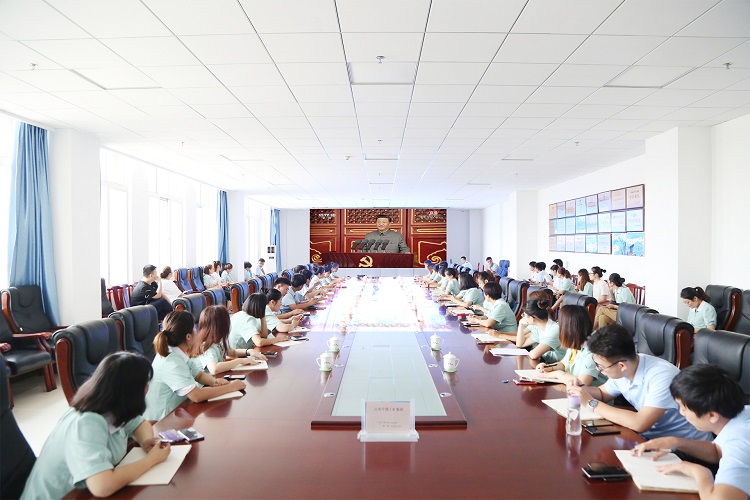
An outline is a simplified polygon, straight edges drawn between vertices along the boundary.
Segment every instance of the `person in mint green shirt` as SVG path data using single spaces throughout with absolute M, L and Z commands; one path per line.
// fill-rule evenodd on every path
M 551 300 L 547 298 L 539 298 L 533 297 L 527 300 L 527 304 L 523 311 L 523 316 L 519 322 L 515 342 L 518 348 L 531 347 L 529 354 L 530 359 L 542 361 L 549 364 L 559 361 L 565 356 L 566 349 L 561 346 L 560 341 L 558 324 L 549 317 L 549 309 L 551 305 Z M 538 292 L 544 294 L 545 292 Z
M 61 418 L 47 439 L 26 483 L 21 499 L 59 499 L 76 489 L 88 489 L 93 496 L 102 497 L 110 496 L 168 457 L 171 447 L 154 437 L 152 426 L 141 416 L 146 408 L 145 395 L 152 371 L 149 361 L 139 354 L 120 350 L 104 358 L 91 376 L 78 390 L 69 408 Z M 126 466 L 115 468 L 126 454 L 129 437 L 148 453 L 144 458 Z
M 473 277 L 467 271 L 458 275 L 458 282 L 460 290 L 453 298 L 451 301 L 463 307 L 470 307 L 473 305 L 483 305 L 485 298 L 483 292 L 478 287 Z
M 702 328 L 706 328 L 714 330 L 717 328 L 717 315 L 716 310 L 710 303 L 710 298 L 706 292 L 700 287 L 687 287 L 682 290 L 680 295 L 682 302 L 690 308 L 688 315 L 687 322 L 691 324 L 696 332 Z
M 636 303 L 634 296 L 628 287 L 624 285 L 625 279 L 616 273 L 611 273 L 609 277 L 609 286 L 613 301 L 605 305 L 598 308 L 594 320 L 594 329 L 598 329 L 606 325 L 615 323 L 619 304 L 627 303 L 632 304 Z
M 457 279 L 458 273 L 455 269 L 449 268 L 445 270 L 444 280 L 442 280 L 440 286 L 447 292 L 440 298 L 450 298 L 455 295 L 459 293 L 460 289 L 459 284 Z
M 474 321 L 481 326 L 487 327 L 493 329 L 500 338 L 509 338 L 514 335 L 512 332 L 517 329 L 517 324 L 516 317 L 508 304 L 501 298 L 502 294 L 502 290 L 498 282 L 489 282 L 484 285 L 484 292 L 486 299 L 489 303 L 489 307 L 485 316 L 471 316 L 469 321 Z

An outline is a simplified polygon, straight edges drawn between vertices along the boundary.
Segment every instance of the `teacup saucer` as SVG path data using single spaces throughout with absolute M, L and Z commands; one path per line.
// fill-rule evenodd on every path
M 329 348 L 329 351 L 333 353 L 337 353 L 340 352 L 340 349 L 334 350 L 330 350 Z
M 441 348 L 436 348 L 438 349 L 434 348 L 431 348 L 432 351 L 441 351 Z
M 447 373 L 454 373 L 458 371 L 456 369 L 452 370 L 448 370 L 444 369 L 443 371 Z
M 333 370 L 331 369 L 327 369 L 319 368 L 319 371 L 324 372 L 329 372 Z

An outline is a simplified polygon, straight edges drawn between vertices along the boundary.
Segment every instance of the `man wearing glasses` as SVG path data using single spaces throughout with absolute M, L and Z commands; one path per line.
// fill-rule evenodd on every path
M 680 414 L 679 406 L 670 393 L 670 385 L 675 376 L 680 372 L 678 368 L 663 359 L 645 354 L 637 354 L 631 334 L 623 326 L 612 324 L 599 329 L 589 337 L 587 344 L 599 371 L 608 377 L 608 382 L 598 387 L 587 387 L 569 386 L 568 393 L 580 395 L 582 405 L 587 405 L 602 417 L 615 423 L 634 430 L 647 439 L 665 436 L 673 436 L 696 440 L 711 440 L 711 433 L 699 431 Z M 605 404 L 621 394 L 636 410 L 635 412 Z

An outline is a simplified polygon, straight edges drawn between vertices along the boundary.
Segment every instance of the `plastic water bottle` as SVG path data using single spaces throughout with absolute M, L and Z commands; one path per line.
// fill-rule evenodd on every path
M 576 436 L 581 435 L 581 422 L 580 413 L 581 401 L 579 395 L 568 395 L 567 399 L 568 403 L 568 407 L 566 425 L 566 431 L 568 435 Z

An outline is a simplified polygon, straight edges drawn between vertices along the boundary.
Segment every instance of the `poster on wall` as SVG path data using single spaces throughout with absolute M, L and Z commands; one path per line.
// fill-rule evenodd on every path
M 612 233 L 611 237 L 612 255 L 626 255 L 626 233 Z
M 597 195 L 586 196 L 586 214 L 594 214 L 598 212 L 598 199 Z
M 557 215 L 557 211 L 556 204 L 553 204 L 549 205 L 549 214 L 548 219 L 555 219 Z
M 549 230 L 548 234 L 550 235 L 554 235 L 555 233 L 555 221 L 554 219 L 550 219 L 549 222 Z
M 644 232 L 627 232 L 626 235 L 626 255 L 636 256 L 640 257 L 644 256 Z
M 574 217 L 569 217 L 565 219 L 566 225 L 565 233 L 568 234 L 575 234 L 576 232 L 576 218 Z
M 561 218 L 562 219 L 556 219 L 555 222 L 555 233 L 556 235 L 560 235 L 565 234 L 566 227 L 565 223 L 565 219 Z
M 626 190 L 624 189 L 617 190 L 611 191 L 611 211 L 618 210 L 624 210 L 626 207 Z
M 626 212 L 622 211 L 620 212 L 611 212 L 611 230 L 613 233 L 626 232 Z
M 597 253 L 602 254 L 611 254 L 611 236 L 608 232 L 608 234 L 601 234 L 597 235 Z
M 598 194 L 598 204 L 599 212 L 609 212 L 611 209 L 611 193 L 608 191 Z
M 579 198 L 575 200 L 575 215 L 578 216 L 586 215 L 586 202 L 585 198 Z
M 575 200 L 570 200 L 566 201 L 566 217 L 576 216 L 575 215 Z
M 580 233 L 585 233 L 586 231 L 586 217 L 584 216 L 577 216 L 576 218 L 575 233 L 579 234 Z
M 611 233 L 611 212 L 607 212 L 598 214 L 598 220 L 599 232 L 604 233 Z
M 639 185 L 635 186 L 626 188 L 627 208 L 640 208 L 644 206 L 644 185 Z
M 628 232 L 638 232 L 644 230 L 643 211 L 644 210 L 640 209 L 635 210 L 627 210 L 627 219 L 626 223 Z
M 551 252 L 555 252 L 557 248 L 556 246 L 556 242 L 557 240 L 555 236 L 551 236 L 549 237 L 549 241 L 548 250 Z
M 577 234 L 576 236 L 575 234 L 575 252 L 578 253 L 585 253 L 585 251 L 586 235 L 581 234 Z
M 598 214 L 586 215 L 586 233 L 595 233 L 599 232 L 598 229 Z
M 576 236 L 574 235 L 568 235 L 566 236 L 565 245 L 565 251 L 568 252 L 574 252 L 575 250 L 575 240 Z
M 558 202 L 557 205 L 557 218 L 564 218 L 565 216 L 565 202 Z
M 559 251 L 564 252 L 565 250 L 566 240 L 566 236 L 557 236 L 556 239 L 556 251 Z
M 597 235 L 588 235 L 587 233 L 586 238 L 586 243 L 585 245 L 586 249 L 586 253 L 597 253 Z

